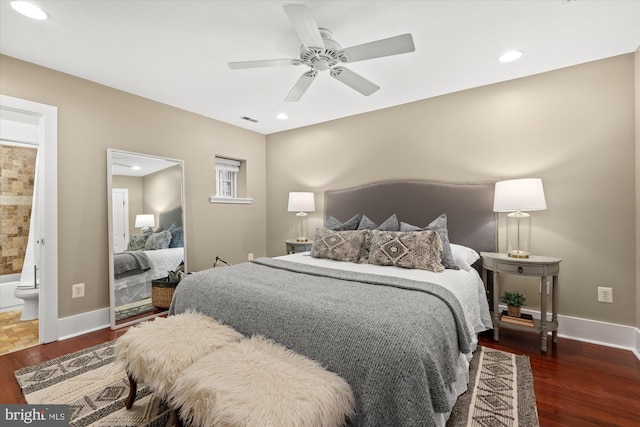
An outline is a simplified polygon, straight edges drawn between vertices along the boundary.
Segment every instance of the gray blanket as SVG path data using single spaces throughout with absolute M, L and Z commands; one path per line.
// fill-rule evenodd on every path
M 334 270 L 284 261 L 262 258 L 251 262 L 224 268 L 214 268 L 186 276 L 176 290 L 169 313 L 176 314 L 192 309 L 207 314 L 249 336 L 261 334 L 317 361 L 349 382 L 352 387 L 356 401 L 356 413 L 352 423 L 359 426 L 432 426 L 434 412 L 447 412 L 451 409 L 447 397 L 448 386 L 456 380 L 455 367 L 460 352 L 469 353 L 470 336 L 459 301 L 450 292 L 437 285 L 396 278 Z
M 140 251 L 128 252 L 118 253 L 114 254 L 114 274 L 117 276 L 125 273 L 140 272 L 148 270 L 151 268 L 150 260 L 144 252 Z

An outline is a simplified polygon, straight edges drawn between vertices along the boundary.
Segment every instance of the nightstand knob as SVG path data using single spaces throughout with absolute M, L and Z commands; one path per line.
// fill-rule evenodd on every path
M 523 273 L 524 270 L 523 270 L 522 266 L 519 266 L 518 269 L 518 273 Z

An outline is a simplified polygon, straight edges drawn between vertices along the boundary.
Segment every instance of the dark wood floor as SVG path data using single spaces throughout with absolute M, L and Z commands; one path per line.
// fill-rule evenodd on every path
M 486 346 L 529 356 L 534 376 L 534 384 L 541 427 L 568 426 L 572 427 L 587 426 L 640 426 L 640 361 L 629 351 L 614 349 L 576 341 L 562 339 L 546 353 L 540 353 L 538 335 L 501 329 L 501 342 L 493 342 L 491 333 L 480 336 L 480 344 Z M 125 331 L 116 332 L 106 329 L 63 341 L 29 348 L 0 357 L 0 404 L 26 403 L 13 375 L 14 371 L 25 366 L 39 363 L 75 351 L 115 339 Z

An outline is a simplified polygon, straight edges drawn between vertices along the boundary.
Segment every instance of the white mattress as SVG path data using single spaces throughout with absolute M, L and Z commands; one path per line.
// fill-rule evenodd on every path
M 423 270 L 398 268 L 398 267 L 351 263 L 310 257 L 309 252 L 305 252 L 278 257 L 280 259 L 292 262 L 349 271 L 380 275 L 401 277 L 419 282 L 426 282 L 436 284 L 446 288 L 460 301 L 468 327 L 472 334 L 471 349 L 475 351 L 477 344 L 477 334 L 493 327 L 483 283 L 476 269 L 466 270 L 452 270 L 448 269 L 440 273 L 436 273 Z M 465 354 L 461 353 L 458 358 L 457 365 L 457 380 L 452 386 L 449 392 L 449 398 L 452 407 L 458 396 L 467 390 L 469 377 L 469 363 L 473 354 Z M 437 414 L 436 424 L 444 427 L 450 414 Z

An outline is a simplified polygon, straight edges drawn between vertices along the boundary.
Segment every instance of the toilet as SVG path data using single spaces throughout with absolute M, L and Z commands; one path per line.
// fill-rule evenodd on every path
M 15 297 L 23 300 L 24 304 L 22 310 L 22 314 L 20 320 L 22 321 L 38 319 L 39 315 L 39 288 L 34 288 L 33 285 L 23 285 L 17 287 L 14 292 Z

